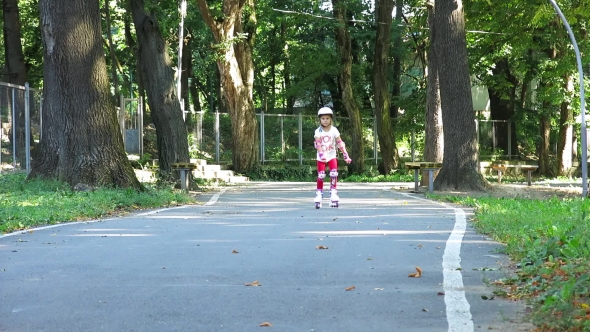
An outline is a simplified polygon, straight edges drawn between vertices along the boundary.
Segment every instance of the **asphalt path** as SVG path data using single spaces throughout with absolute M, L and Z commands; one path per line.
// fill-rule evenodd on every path
M 200 195 L 201 204 L 150 211 L 109 219 L 52 226 L 0 236 L 0 331 L 318 331 L 486 331 L 490 330 L 525 331 L 531 326 L 520 323 L 525 305 L 494 297 L 488 282 L 505 276 L 508 259 L 500 252 L 501 246 L 474 231 L 470 222 L 470 211 L 428 200 L 421 195 L 392 189 L 392 183 L 361 184 L 339 183 L 340 208 L 330 208 L 327 197 L 321 209 L 315 210 L 313 202 L 315 183 L 267 183 L 259 182 Z M 422 271 L 419 278 L 408 276 L 417 272 L 416 266 Z

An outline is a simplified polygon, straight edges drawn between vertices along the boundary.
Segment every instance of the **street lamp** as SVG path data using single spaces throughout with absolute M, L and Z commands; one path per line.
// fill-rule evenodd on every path
M 585 198 L 588 192 L 587 177 L 587 139 L 585 113 L 584 79 L 583 70 L 579 49 L 575 37 L 567 20 L 557 4 L 554 0 L 549 0 L 560 17 L 567 30 L 575 51 L 577 60 L 577 64 L 579 73 L 580 87 L 581 111 L 581 141 L 582 149 L 581 147 L 582 159 L 582 197 Z

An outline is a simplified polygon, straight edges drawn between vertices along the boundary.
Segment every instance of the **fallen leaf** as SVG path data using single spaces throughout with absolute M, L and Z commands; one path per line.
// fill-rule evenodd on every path
M 426 312 L 430 311 L 426 308 L 423 308 L 422 311 Z
M 355 289 L 356 288 L 353 284 L 353 286 L 348 286 L 350 287 L 345 288 L 345 291 L 350 291 Z
M 407 276 L 409 277 L 416 278 L 420 278 L 422 274 L 422 272 L 421 268 L 417 267 L 415 267 L 417 272 L 416 273 L 412 273 Z
M 443 292 L 438 292 L 437 295 L 442 296 L 446 294 Z
M 374 290 L 376 290 L 381 291 L 385 289 L 383 288 L 374 288 Z
M 256 281 L 255 281 L 251 283 L 246 283 L 245 286 L 249 286 L 256 287 L 261 286 L 263 285 L 259 283 L 257 279 Z
M 320 246 L 316 246 L 316 249 L 321 249 L 319 250 L 328 249 L 328 247 L 321 245 Z
M 333 221 L 337 220 L 339 218 L 334 218 Z
M 481 298 L 484 300 L 493 300 L 494 298 L 494 296 L 481 295 Z
M 259 325 L 261 327 L 272 327 L 272 324 L 269 322 L 264 322 Z
M 438 246 L 437 245 L 436 249 L 440 249 L 442 247 Z
M 232 253 L 235 254 L 239 253 L 239 251 L 235 250 L 233 250 Z
M 423 248 L 423 246 L 424 245 L 420 244 L 417 246 L 419 249 Z
M 367 260 L 373 260 L 373 258 L 369 258 L 371 257 L 367 258 Z

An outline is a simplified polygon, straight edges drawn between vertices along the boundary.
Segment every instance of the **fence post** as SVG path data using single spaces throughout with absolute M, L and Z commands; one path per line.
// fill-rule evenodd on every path
M 25 154 L 26 160 L 25 165 L 27 172 L 30 172 L 30 143 L 31 145 L 30 138 L 30 107 L 29 102 L 30 100 L 29 95 L 30 91 L 28 82 L 25 82 L 25 94 L 24 99 L 25 103 L 24 107 L 25 115 Z
M 303 113 L 299 112 L 298 120 L 299 146 L 299 155 L 300 167 L 303 163 L 303 159 L 302 150 L 303 149 L 302 138 L 303 133 L 302 132 L 302 114 Z
M 283 161 L 286 161 L 285 151 L 284 132 L 284 118 L 282 114 L 280 116 L 279 114 L 280 124 L 281 142 L 281 154 Z
M 138 120 L 139 146 L 139 151 L 140 159 L 143 155 L 143 139 L 144 135 L 143 130 L 144 130 L 143 121 L 143 117 L 144 101 L 142 96 L 138 96 Z
M 120 98 L 119 114 L 118 114 L 120 129 L 123 141 L 124 147 L 125 149 L 125 117 L 126 113 L 125 106 L 125 99 L 126 99 L 122 94 Z
M 511 126 L 511 122 L 509 121 L 507 121 L 508 130 L 507 131 L 508 139 L 507 137 L 508 145 L 508 159 L 511 160 L 512 153 L 511 148 L 511 131 L 512 127 Z
M 378 145 L 378 135 L 377 122 L 377 118 L 375 115 L 373 119 L 374 133 L 374 153 L 375 165 L 378 165 L 378 153 L 377 149 Z
M 265 160 L 265 130 L 264 126 L 265 124 L 264 111 L 261 111 L 260 116 L 261 117 L 260 124 L 260 156 L 262 164 L 264 164 Z
M 216 153 L 216 163 L 219 164 L 220 158 L 220 153 L 219 149 L 220 141 L 220 135 L 219 130 L 220 132 L 219 114 L 219 110 L 217 109 L 215 113 L 215 133 Z
M 12 142 L 13 148 L 13 168 L 16 169 L 16 129 L 18 124 L 17 121 L 16 103 L 15 100 L 15 88 L 13 87 L 11 88 L 12 94 L 12 134 L 13 138 Z

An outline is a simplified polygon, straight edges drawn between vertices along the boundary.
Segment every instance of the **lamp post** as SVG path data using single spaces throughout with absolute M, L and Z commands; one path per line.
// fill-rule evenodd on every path
M 553 7 L 560 17 L 567 30 L 575 51 L 577 60 L 577 64 L 579 73 L 580 87 L 581 111 L 581 143 L 582 163 L 581 161 L 582 169 L 582 198 L 586 197 L 588 192 L 587 175 L 587 135 L 586 130 L 585 109 L 584 80 L 583 69 L 579 49 L 574 35 L 568 22 L 557 3 L 553 0 L 549 0 Z

